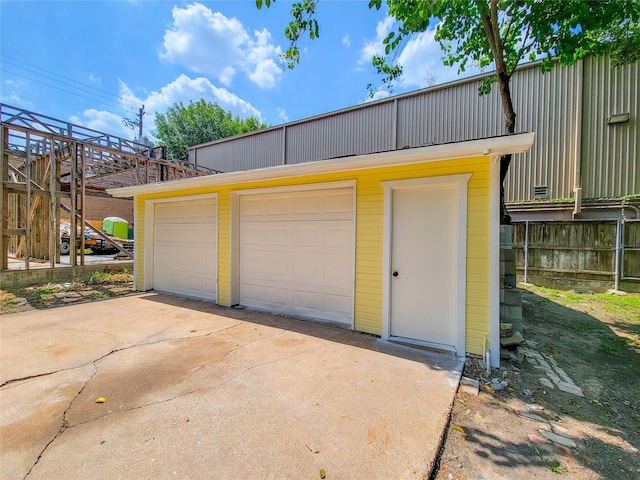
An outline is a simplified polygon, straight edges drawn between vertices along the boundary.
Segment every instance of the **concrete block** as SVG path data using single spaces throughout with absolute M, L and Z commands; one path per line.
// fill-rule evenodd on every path
M 580 397 L 584 397 L 582 390 L 574 384 L 568 384 L 570 383 L 559 381 L 561 382 L 557 382 L 558 387 L 560 390 Z
M 461 379 L 459 389 L 461 391 L 475 395 L 479 395 L 479 383 L 477 380 L 467 377 L 463 376 Z
M 517 280 L 516 275 L 511 275 L 505 274 L 504 279 L 504 283 L 505 287 L 511 287 L 516 288 L 517 284 Z
M 501 249 L 500 252 L 500 259 L 501 261 L 510 262 L 515 262 L 516 260 L 516 254 L 515 250 L 509 249 Z
M 543 417 L 539 415 L 533 413 L 525 412 L 518 412 L 517 415 L 521 417 L 536 421 L 542 423 L 548 424 L 549 422 Z
M 515 350 L 511 350 L 510 353 L 510 357 L 512 361 L 519 365 L 523 364 L 524 358 L 524 353 L 522 347 L 518 346 L 516 346 Z
M 522 316 L 522 306 L 505 305 L 501 305 L 501 320 L 507 322 L 512 323 L 516 323 L 513 321 L 521 321 L 523 317 Z
M 542 378 L 539 378 L 539 383 L 540 381 L 541 385 L 549 389 L 553 389 L 555 388 L 552 382 L 548 379 L 544 377 L 540 377 Z
M 500 345 L 506 347 L 514 346 L 516 345 L 520 345 L 524 343 L 524 339 L 520 333 L 517 332 L 512 335 L 507 337 L 500 338 Z M 524 359 L 524 352 L 521 348 L 521 353 Z
M 506 305 L 515 306 L 522 306 L 522 301 L 521 294 L 519 290 L 510 288 L 504 288 L 504 302 L 500 302 Z
M 500 243 L 501 249 L 505 248 L 512 249 L 512 241 L 513 235 L 512 230 L 513 230 L 511 225 L 500 225 Z
M 567 447 L 574 448 L 578 445 L 571 439 L 562 435 L 556 434 L 550 431 L 543 430 L 541 434 L 554 443 L 562 445 Z

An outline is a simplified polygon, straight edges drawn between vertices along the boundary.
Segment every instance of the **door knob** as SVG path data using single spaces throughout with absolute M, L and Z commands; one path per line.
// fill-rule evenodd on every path
M 397 277 L 398 276 L 398 272 L 396 271 L 395 271 L 392 273 L 393 277 Z

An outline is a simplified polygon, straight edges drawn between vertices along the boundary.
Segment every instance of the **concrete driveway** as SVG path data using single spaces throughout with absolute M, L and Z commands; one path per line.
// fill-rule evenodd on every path
M 0 316 L 0 376 L 1 440 L 0 477 L 4 479 L 224 479 L 319 478 L 323 469 L 327 479 L 425 478 L 433 467 L 459 379 L 463 362 L 454 357 L 383 342 L 375 337 L 328 326 L 249 311 L 227 309 L 208 303 L 151 293 L 68 307 Z M 94 403 L 100 397 L 107 399 L 104 403 Z

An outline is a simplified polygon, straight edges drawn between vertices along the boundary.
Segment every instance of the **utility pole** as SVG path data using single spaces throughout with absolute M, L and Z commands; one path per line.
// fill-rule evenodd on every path
M 143 117 L 145 113 L 144 106 L 143 104 L 142 106 L 139 110 L 138 125 L 139 123 L 139 133 L 138 140 L 142 142 L 143 128 Z

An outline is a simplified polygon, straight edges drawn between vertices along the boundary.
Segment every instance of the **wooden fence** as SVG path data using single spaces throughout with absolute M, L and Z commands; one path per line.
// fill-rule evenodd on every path
M 605 291 L 612 288 L 628 291 L 640 291 L 640 220 L 612 221 L 581 221 L 527 222 L 513 223 L 513 248 L 516 252 L 516 260 L 519 280 L 539 285 L 563 288 L 587 288 L 594 291 Z

